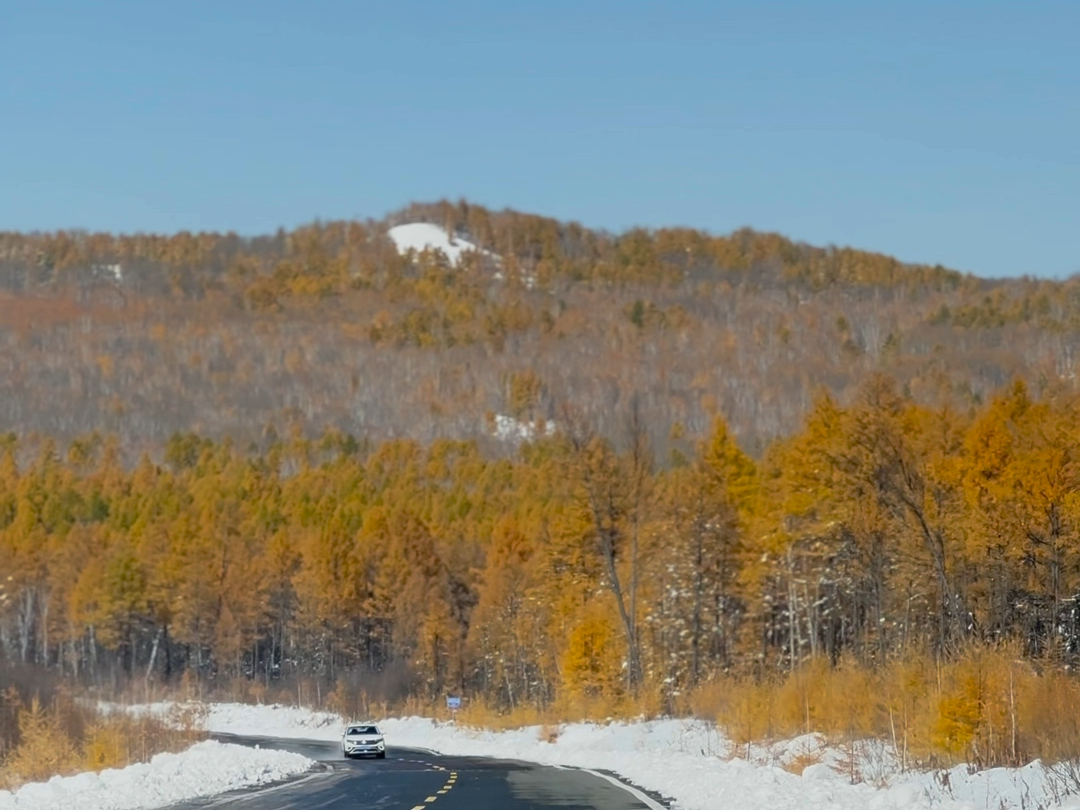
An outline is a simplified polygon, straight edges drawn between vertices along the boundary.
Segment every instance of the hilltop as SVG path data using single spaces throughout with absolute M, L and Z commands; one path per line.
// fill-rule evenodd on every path
M 702 434 L 713 413 L 722 413 L 751 452 L 796 429 L 819 389 L 845 400 L 869 375 L 884 370 L 918 401 L 970 408 L 1017 375 L 1036 386 L 1073 385 L 1080 328 L 1080 281 L 992 280 L 849 248 L 814 247 L 746 228 L 721 237 L 690 229 L 632 230 L 616 235 L 534 215 L 445 202 L 411 206 L 380 221 L 318 223 L 257 238 L 227 234 L 121 235 L 66 232 L 0 235 L 0 431 L 39 432 L 67 440 L 94 430 L 120 434 L 129 452 L 158 447 L 173 433 L 190 431 L 252 443 L 296 429 L 313 436 L 330 429 L 377 441 L 391 437 L 476 439 L 495 452 L 507 452 L 571 400 L 582 415 L 613 436 L 632 398 L 639 404 L 662 453 L 676 447 L 679 436 Z

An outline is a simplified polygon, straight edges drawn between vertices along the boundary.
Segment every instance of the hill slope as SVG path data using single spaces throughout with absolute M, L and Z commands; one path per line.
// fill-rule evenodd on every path
M 917 399 L 965 407 L 1019 374 L 1038 386 L 1054 379 L 1073 385 L 1080 330 L 1080 285 L 1076 281 L 982 280 L 937 267 L 911 266 L 875 253 L 800 245 L 777 235 L 743 230 L 721 238 L 691 230 L 631 231 L 615 236 L 533 215 L 491 211 L 465 203 L 410 206 L 380 222 L 327 222 L 259 238 L 204 234 L 114 236 L 71 232 L 0 235 L 0 430 L 39 431 L 65 439 L 93 430 L 119 432 L 129 450 L 158 445 L 177 430 L 249 440 L 296 427 L 314 435 L 329 427 L 376 440 L 392 436 L 474 438 L 508 450 L 514 441 L 497 439 L 495 425 L 500 416 L 524 423 L 557 418 L 568 400 L 603 431 L 614 434 L 632 398 L 643 408 L 661 449 L 672 433 L 702 433 L 712 412 L 722 411 L 749 450 L 795 429 L 819 386 L 843 399 L 871 373 L 887 370 Z M 408 252 L 435 240 L 448 252 Z

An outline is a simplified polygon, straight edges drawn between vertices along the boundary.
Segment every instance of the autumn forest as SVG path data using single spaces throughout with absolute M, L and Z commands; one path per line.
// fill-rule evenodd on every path
M 988 280 L 847 248 L 816 248 L 746 229 L 721 238 L 689 229 L 604 233 L 531 215 L 448 202 L 408 207 L 383 221 L 320 223 L 266 237 L 0 233 L 0 670 L 30 672 L 102 695 L 151 686 L 356 705 L 434 705 L 451 692 L 494 715 L 569 716 L 680 712 L 721 718 L 745 738 L 811 729 L 887 737 L 920 762 L 965 758 L 987 764 L 1080 753 L 1080 718 L 1059 709 L 1079 694 L 1071 672 L 1080 660 L 1080 425 L 1075 374 L 1080 341 L 1080 280 Z M 397 254 L 388 226 L 426 220 L 481 247 L 455 264 L 436 252 Z

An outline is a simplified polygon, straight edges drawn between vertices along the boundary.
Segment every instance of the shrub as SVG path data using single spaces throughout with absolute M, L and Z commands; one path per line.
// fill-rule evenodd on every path
M 8 757 L 0 774 L 0 779 L 7 787 L 13 787 L 28 781 L 38 781 L 47 779 L 54 775 L 70 773 L 78 769 L 80 758 L 76 747 L 69 736 L 61 726 L 59 715 L 54 711 L 47 710 L 35 696 L 28 707 L 21 709 L 18 716 L 19 742 Z

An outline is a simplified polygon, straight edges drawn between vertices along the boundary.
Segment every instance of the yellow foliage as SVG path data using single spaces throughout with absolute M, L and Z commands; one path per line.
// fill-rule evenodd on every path
M 84 766 L 87 770 L 98 771 L 107 768 L 123 767 L 128 761 L 128 752 L 125 738 L 119 726 L 115 723 L 100 723 L 91 728 L 83 744 L 83 758 Z
M 1036 755 L 1047 761 L 1053 762 L 1074 758 L 1080 750 L 1080 685 L 1072 675 L 1052 670 L 1036 677 L 1028 664 L 1012 662 L 1009 694 L 1016 697 L 1008 701 L 1010 720 L 1015 715 L 1016 723 L 1007 729 L 1009 749 L 1015 749 L 1014 762 L 1021 762 Z
M 957 690 L 944 695 L 939 699 L 937 715 L 931 739 L 935 747 L 952 754 L 958 754 L 965 752 L 974 739 L 979 727 L 980 717 L 980 708 L 976 684 L 973 679 L 967 678 Z
M 956 661 L 942 667 L 936 713 L 930 737 L 933 748 L 978 764 L 1009 760 L 1011 731 L 1014 727 L 1014 716 L 1009 703 L 1015 703 L 1016 676 L 1013 657 L 1008 650 L 998 652 L 975 648 Z
M 605 615 L 595 611 L 587 615 L 571 630 L 562 661 L 563 686 L 572 695 L 617 697 L 623 690 L 624 679 L 620 651 L 623 647 L 614 623 Z
M 774 684 L 744 681 L 730 683 L 728 698 L 722 707 L 719 719 L 735 743 L 747 746 L 748 753 L 752 743 L 773 736 L 775 732 L 773 725 L 773 703 L 775 696 Z
M 71 773 L 79 768 L 78 752 L 68 733 L 61 726 L 58 715 L 42 706 L 38 699 L 34 698 L 29 706 L 20 711 L 18 720 L 19 724 L 20 742 L 7 759 L 0 773 L 0 778 L 7 785 L 13 787 L 24 782 L 46 780 L 54 775 Z

